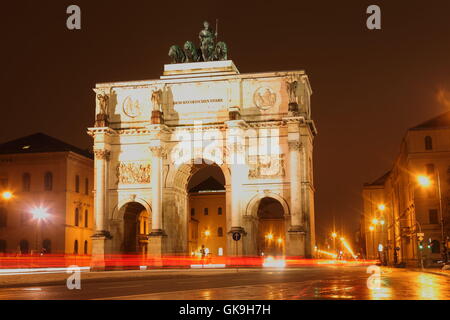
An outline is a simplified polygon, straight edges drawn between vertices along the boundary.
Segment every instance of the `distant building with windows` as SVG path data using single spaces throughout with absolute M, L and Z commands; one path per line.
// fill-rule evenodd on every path
M 389 264 L 419 265 L 422 258 L 425 266 L 436 264 L 442 257 L 442 251 L 448 248 L 450 209 L 450 112 L 447 112 L 408 130 L 401 144 L 400 152 L 395 161 L 391 170 L 373 182 L 365 184 L 363 190 L 363 214 L 361 218 L 361 235 L 365 242 L 365 253 L 368 258 L 378 258 Z M 429 177 L 430 184 L 428 187 L 421 186 L 418 181 L 419 176 Z
M 11 192 L 12 198 L 0 197 L 0 253 L 17 254 L 26 254 L 43 251 L 54 254 L 91 254 L 91 236 L 94 230 L 93 199 L 93 156 L 90 152 L 83 150 L 41 133 L 37 133 L 23 138 L 0 144 L 0 193 Z

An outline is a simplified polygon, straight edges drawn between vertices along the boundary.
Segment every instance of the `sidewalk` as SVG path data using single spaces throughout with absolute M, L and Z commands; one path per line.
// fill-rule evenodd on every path
M 429 273 L 434 274 L 448 276 L 450 276 L 450 270 L 442 270 L 439 268 L 424 268 L 423 270 L 420 268 L 408 268 L 408 270 L 412 270 L 413 271 Z
M 425 269 L 408 267 L 404 268 L 398 268 L 390 266 L 384 266 L 381 268 L 385 268 L 391 270 L 401 270 L 410 271 L 427 273 L 439 275 L 444 276 L 450 276 L 450 270 L 442 270 L 439 268 L 423 268 Z

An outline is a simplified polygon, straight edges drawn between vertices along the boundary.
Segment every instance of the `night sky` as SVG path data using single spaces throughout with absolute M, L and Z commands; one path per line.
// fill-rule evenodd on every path
M 330 231 L 335 217 L 337 227 L 343 226 L 347 233 L 356 231 L 362 206 L 361 191 L 363 183 L 372 181 L 389 169 L 397 153 L 406 129 L 448 110 L 450 97 L 450 4 L 449 0 L 417 1 L 348 1 L 238 1 L 106 1 L 20 0 L 1 3 L 1 96 L 2 124 L 0 128 L 0 143 L 36 132 L 43 132 L 79 147 L 90 148 L 93 140 L 86 134 L 86 128 L 93 125 L 95 96 L 92 89 L 97 82 L 157 79 L 162 73 L 163 65 L 169 62 L 168 51 L 171 44 L 181 45 L 187 40 L 195 41 L 205 19 L 213 24 L 219 19 L 219 38 L 228 44 L 230 57 L 242 73 L 304 69 L 309 76 L 313 90 L 312 108 L 319 134 L 315 140 L 316 230 L 320 235 Z M 72 4 L 80 5 L 82 12 L 82 30 L 70 32 L 66 27 L 66 8 Z M 380 5 L 382 12 L 382 30 L 371 31 L 366 28 L 366 7 L 372 4 Z

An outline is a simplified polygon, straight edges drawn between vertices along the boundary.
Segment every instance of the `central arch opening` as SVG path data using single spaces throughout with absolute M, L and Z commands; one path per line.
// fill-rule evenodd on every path
M 130 254 L 135 254 L 139 253 L 144 254 L 147 252 L 148 237 L 147 236 L 149 228 L 149 214 L 143 205 L 139 203 L 135 202 L 129 202 L 123 206 L 122 210 L 124 210 L 123 216 L 124 222 L 123 242 L 122 249 L 123 253 Z
M 199 165 L 194 165 L 192 169 L 193 174 L 190 178 L 187 186 L 189 197 L 189 204 L 188 215 L 189 219 L 188 242 L 188 250 L 191 255 L 206 256 L 212 257 L 217 256 L 223 256 L 227 254 L 227 226 L 226 203 L 225 178 L 221 168 L 216 164 L 210 165 L 203 164 Z

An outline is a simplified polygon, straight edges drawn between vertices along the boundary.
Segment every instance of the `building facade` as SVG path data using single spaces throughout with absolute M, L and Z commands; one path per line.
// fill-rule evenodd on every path
M 57 254 L 91 254 L 92 244 L 91 236 L 93 232 L 94 221 L 93 188 L 93 162 L 92 155 L 85 151 L 43 134 L 35 134 L 5 143 L 0 145 L 0 191 L 2 195 L 9 193 L 11 197 L 0 197 L 0 252 L 8 254 L 29 254 L 35 252 L 41 252 L 44 247 L 46 253 Z
M 396 159 L 391 170 L 373 183 L 365 184 L 363 191 L 363 216 L 361 220 L 361 229 L 365 239 L 367 258 L 379 258 L 390 264 L 422 265 L 434 265 L 443 258 L 448 247 L 450 207 L 450 113 L 445 113 L 408 130 L 401 144 L 400 153 Z M 429 181 L 429 185 L 421 184 L 419 178 L 424 178 Z
M 311 257 L 315 241 L 314 230 L 313 141 L 316 131 L 311 115 L 310 100 L 311 90 L 307 75 L 302 71 L 240 74 L 231 60 L 205 62 L 177 63 L 164 66 L 164 73 L 159 80 L 97 84 L 94 90 L 96 94 L 96 125 L 88 130 L 94 141 L 95 163 L 95 192 L 96 232 L 94 236 L 94 254 L 100 258 L 108 253 L 137 252 L 139 248 L 124 248 L 127 237 L 140 238 L 148 254 L 192 254 L 205 245 L 213 255 L 257 255 L 273 245 L 261 245 L 260 238 L 276 241 L 282 248 L 283 255 Z M 222 192 L 189 193 L 191 181 L 203 181 L 211 177 L 220 182 Z M 148 217 L 145 229 L 148 233 L 125 234 L 124 230 L 128 230 L 126 215 L 134 216 L 133 223 L 137 222 L 143 211 Z M 274 207 L 274 211 L 264 215 L 264 206 Z M 135 208 L 133 214 L 128 211 L 131 202 Z M 209 240 L 202 239 L 208 230 Z M 272 226 L 267 226 L 269 220 L 273 220 Z

